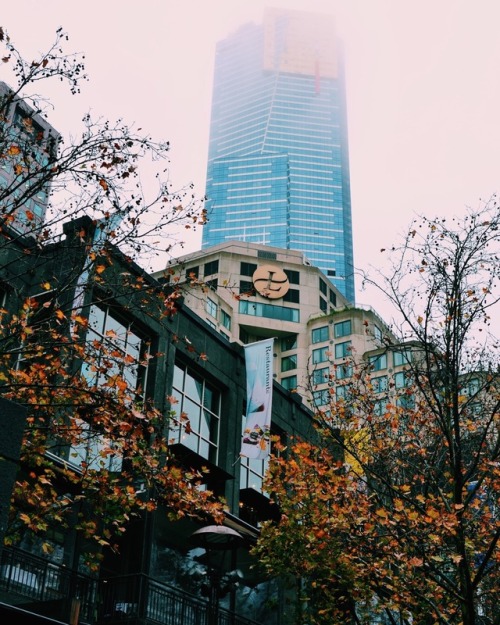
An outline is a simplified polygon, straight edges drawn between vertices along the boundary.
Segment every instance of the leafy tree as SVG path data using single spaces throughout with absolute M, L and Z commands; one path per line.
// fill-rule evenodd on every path
M 286 455 L 273 459 L 266 485 L 283 512 L 279 524 L 266 523 L 256 550 L 269 573 L 285 573 L 300 580 L 301 601 L 296 623 L 362 622 L 463 624 L 498 623 L 500 540 L 499 493 L 500 462 L 498 342 L 489 329 L 498 297 L 500 212 L 494 199 L 482 209 L 450 224 L 443 219 L 419 219 L 411 226 L 400 247 L 389 250 L 394 263 L 388 276 L 372 281 L 387 294 L 401 316 L 399 346 L 387 340 L 380 348 L 407 354 L 404 377 L 391 384 L 384 402 L 373 383 L 371 365 L 352 355 L 353 376 L 345 384 L 344 399 L 331 401 L 328 411 L 318 412 L 318 427 L 323 440 L 320 448 L 301 442 L 293 444 Z M 346 462 L 335 462 L 328 450 L 341 444 Z
M 23 469 L 14 489 L 9 543 L 19 541 L 26 530 L 45 539 L 53 528 L 75 530 L 83 543 L 113 547 L 133 516 L 164 505 L 174 517 L 201 514 L 220 519 L 222 507 L 208 492 L 195 488 L 202 478 L 201 472 L 184 470 L 171 456 L 164 433 L 176 409 L 164 401 L 155 406 L 151 390 L 144 386 L 145 372 L 165 365 L 164 355 L 157 346 L 138 339 L 134 330 L 110 316 L 115 325 L 100 336 L 97 331 L 96 306 L 116 307 L 154 328 L 163 341 L 174 341 L 167 320 L 175 313 L 179 290 L 151 279 L 136 262 L 158 253 L 158 241 L 166 241 L 168 251 L 174 239 L 169 228 L 174 224 L 192 228 L 204 220 L 202 205 L 194 198 L 191 187 L 175 193 L 156 175 L 157 192 L 147 199 L 139 173 L 141 162 L 167 162 L 168 143 L 157 142 L 120 121 L 115 124 L 85 116 L 80 137 L 59 143 L 55 132 L 47 136 L 40 121 L 45 115 L 45 100 L 29 91 L 49 79 L 61 79 L 75 94 L 85 76 L 83 58 L 63 52 L 67 35 L 58 30 L 54 45 L 38 59 L 27 63 L 1 27 L 0 43 L 6 47 L 2 63 L 12 65 L 18 85 L 0 90 L 0 215 L 0 296 L 8 295 L 0 311 L 0 393 L 28 407 L 28 423 L 21 457 Z M 41 195 L 45 216 L 28 208 Z M 49 541 L 44 541 L 44 549 L 50 550 Z

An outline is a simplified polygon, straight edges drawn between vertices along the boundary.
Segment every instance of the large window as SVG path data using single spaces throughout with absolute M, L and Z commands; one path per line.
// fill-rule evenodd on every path
M 329 357 L 328 347 L 324 346 L 326 347 L 319 348 L 312 351 L 312 363 L 315 364 L 328 361 Z
M 285 321 L 298 322 L 300 321 L 300 314 L 299 309 L 284 307 L 283 306 L 240 300 L 239 305 L 239 313 L 259 317 L 277 319 Z
M 411 363 L 412 358 L 412 354 L 410 350 L 404 350 L 400 351 L 395 351 L 393 354 L 393 358 L 394 366 L 399 366 Z
M 204 276 L 206 277 L 213 274 L 217 273 L 219 269 L 219 262 L 218 260 L 214 260 L 204 264 Z
M 369 357 L 369 362 L 372 370 L 375 371 L 383 370 L 387 368 L 387 355 L 385 354 L 381 354 Z
M 288 336 L 281 339 L 281 348 L 282 352 L 287 351 L 298 348 L 297 347 L 297 335 L 290 335 L 292 336 Z
M 335 357 L 336 359 L 345 358 L 349 356 L 351 352 L 351 341 L 344 341 L 346 342 L 339 343 L 335 345 Z
M 244 262 L 240 262 L 240 275 L 247 276 L 253 276 L 254 273 L 257 268 L 257 265 L 253 263 Z
M 281 385 L 286 389 L 291 391 L 297 389 L 297 378 L 296 374 L 291 376 L 281 378 Z
M 341 365 L 337 365 L 335 368 L 335 376 L 337 380 L 340 380 L 345 379 L 351 377 L 353 372 L 353 368 L 352 365 L 342 364 Z
M 135 392 L 136 396 L 143 396 L 146 382 L 148 345 L 139 335 L 131 322 L 121 318 L 108 306 L 92 305 L 89 312 L 87 338 L 87 353 L 89 357 L 82 367 L 82 373 L 92 385 L 100 385 L 113 382 L 119 389 L 121 384 L 126 383 L 129 392 Z
M 221 323 L 226 329 L 230 330 L 231 328 L 231 316 L 225 311 L 221 309 L 220 314 L 220 319 Z
M 239 291 L 240 295 L 244 295 L 248 297 L 255 296 L 256 294 L 252 281 L 248 281 L 240 280 L 239 287 Z
M 206 305 L 206 312 L 210 315 L 215 318 L 217 318 L 217 315 L 218 307 L 216 302 L 209 298 L 207 298 Z
M 404 394 L 397 398 L 396 404 L 403 409 L 408 410 L 414 410 L 416 405 L 415 399 L 414 395 L 410 394 Z
M 110 449 L 113 449 L 112 442 L 101 433 L 94 429 L 86 422 L 77 418 L 74 423 L 75 430 L 78 430 L 78 442 L 68 448 L 62 448 L 59 453 L 67 462 L 80 469 L 83 467 L 93 470 L 100 470 L 105 469 L 117 472 L 121 471 L 122 463 L 122 458 L 118 448 L 115 453 L 110 453 Z
M 394 378 L 395 388 L 399 389 L 400 388 L 404 388 L 412 384 L 412 379 L 411 373 L 402 371 L 394 374 Z
M 351 389 L 351 385 L 343 385 L 341 386 L 337 386 L 335 390 L 336 394 L 336 400 L 345 400 L 349 395 Z
M 351 329 L 351 319 L 340 322 L 334 325 L 334 334 L 335 338 L 339 338 L 350 335 L 352 330 Z
M 387 391 L 388 385 L 388 377 L 386 376 L 378 376 L 380 377 L 375 377 L 371 379 L 372 388 L 375 393 L 378 393 Z
M 284 269 L 284 272 L 288 278 L 290 284 L 300 284 L 300 274 L 299 272 L 294 270 Z
M 300 291 L 296 289 L 289 289 L 285 294 L 283 297 L 283 301 L 294 303 L 300 303 Z
M 329 381 L 329 367 L 324 367 L 319 369 L 315 369 L 312 374 L 312 381 L 314 386 L 325 383 Z
M 215 463 L 217 459 L 217 454 L 220 418 L 220 394 L 218 390 L 190 369 L 180 365 L 175 365 L 174 372 L 172 395 L 175 400 L 172 405 L 172 409 L 175 413 L 175 417 L 170 426 L 169 433 L 169 443 L 181 443 L 201 456 Z
M 313 391 L 312 396 L 314 406 L 317 407 L 329 405 L 331 401 L 330 389 L 329 388 L 321 390 Z
M 292 370 L 297 368 L 297 355 L 293 354 L 292 355 L 284 357 L 281 360 L 281 371 L 284 372 Z
M 265 473 L 266 473 L 269 462 L 269 457 L 262 459 L 251 459 L 242 456 L 240 459 L 240 489 L 244 489 L 251 488 L 259 492 L 263 493 L 263 482 Z
M 329 337 L 329 328 L 328 326 L 324 326 L 322 327 L 313 329 L 312 332 L 312 343 L 317 343 L 321 342 L 328 341 Z

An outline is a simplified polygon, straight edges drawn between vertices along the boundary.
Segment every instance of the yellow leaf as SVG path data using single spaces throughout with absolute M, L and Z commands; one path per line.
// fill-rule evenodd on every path
M 45 290 L 50 290 L 51 286 L 49 282 L 45 282 L 42 284 L 42 288 Z

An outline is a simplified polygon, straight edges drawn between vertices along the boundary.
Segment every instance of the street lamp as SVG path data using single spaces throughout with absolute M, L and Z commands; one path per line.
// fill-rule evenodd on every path
M 244 537 L 236 531 L 226 526 L 212 525 L 201 528 L 194 532 L 191 537 L 192 544 L 205 549 L 206 555 L 208 583 L 207 588 L 208 604 L 207 625 L 218 625 L 219 609 L 219 601 L 236 583 L 240 575 L 236 571 L 226 572 L 230 566 L 224 566 L 226 553 L 230 555 L 230 565 L 232 561 L 232 555 L 238 547 L 244 543 Z

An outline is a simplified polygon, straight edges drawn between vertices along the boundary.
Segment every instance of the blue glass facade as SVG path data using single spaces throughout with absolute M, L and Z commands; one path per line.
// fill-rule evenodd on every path
M 203 248 L 236 239 L 302 251 L 314 265 L 321 269 L 350 301 L 354 301 L 352 234 L 345 100 L 342 65 L 332 44 L 334 40 L 333 25 L 324 22 L 324 18 L 289 12 L 279 11 L 267 15 L 262 25 L 247 25 L 217 45 L 207 180 L 207 209 L 209 221 L 203 232 Z M 323 40 L 329 43 L 322 47 Z

